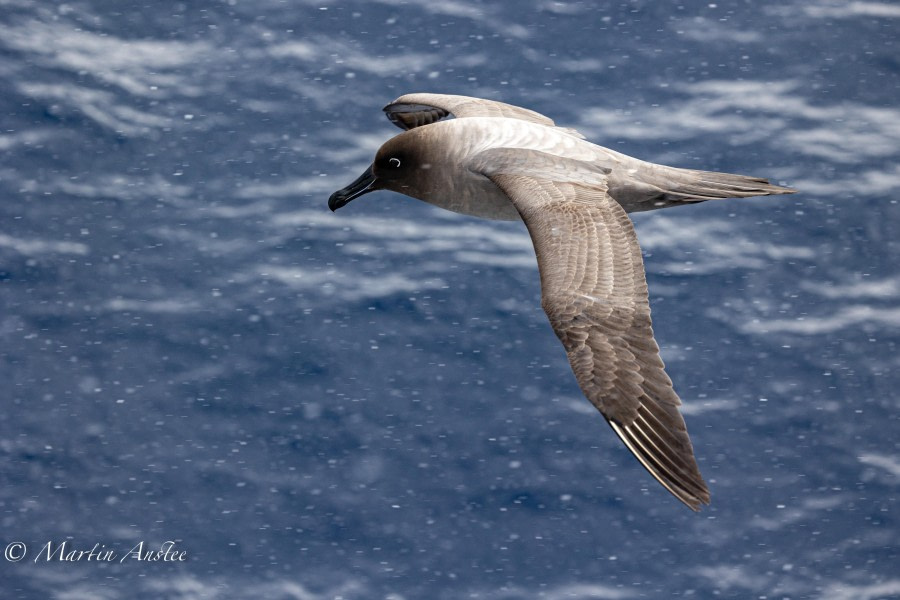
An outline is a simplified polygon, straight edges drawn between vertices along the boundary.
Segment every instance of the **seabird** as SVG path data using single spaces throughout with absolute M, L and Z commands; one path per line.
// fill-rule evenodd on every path
M 332 212 L 368 192 L 382 189 L 395 191 L 452 211 L 485 218 L 524 221 L 535 247 L 540 275 L 543 308 L 564 347 L 581 390 L 643 466 L 674 496 L 695 511 L 710 500 L 709 490 L 700 473 L 672 383 L 665 371 L 652 330 L 648 292 L 640 247 L 628 212 L 646 211 L 715 199 L 795 193 L 793 189 L 774 185 L 761 178 L 670 167 L 645 162 L 589 142 L 575 130 L 556 126 L 553 120 L 533 111 L 499 102 L 464 96 L 418 93 L 401 96 L 383 109 L 392 122 L 406 131 L 382 144 L 371 166 L 351 184 L 331 195 L 328 204 Z

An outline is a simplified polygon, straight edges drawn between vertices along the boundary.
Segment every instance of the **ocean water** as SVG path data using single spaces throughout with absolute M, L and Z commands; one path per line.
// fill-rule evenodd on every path
M 263 1 L 129 2 L 0 0 L 0 547 L 0 586 L 4 598 L 540 599 L 729 598 L 900 599 L 900 204 L 900 6 L 876 1 L 693 2 Z M 604 146 L 654 162 L 763 176 L 801 190 L 794 196 L 721 201 L 634 216 L 648 272 L 656 336 L 683 407 L 713 503 L 697 515 L 684 508 L 643 471 L 581 394 L 541 308 L 536 264 L 525 227 L 446 213 L 394 193 L 371 194 L 332 215 L 327 196 L 356 177 L 382 142 L 397 132 L 379 108 L 413 90 L 482 96 L 536 109 Z M 159 550 L 167 541 L 183 560 L 141 561 L 130 551 Z

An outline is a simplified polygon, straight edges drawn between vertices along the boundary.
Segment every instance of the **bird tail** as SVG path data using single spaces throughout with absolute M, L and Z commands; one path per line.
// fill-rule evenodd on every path
M 665 190 L 665 199 L 670 202 L 693 202 L 725 198 L 735 198 L 796 193 L 796 189 L 771 184 L 767 179 L 733 174 L 683 169 L 675 169 Z

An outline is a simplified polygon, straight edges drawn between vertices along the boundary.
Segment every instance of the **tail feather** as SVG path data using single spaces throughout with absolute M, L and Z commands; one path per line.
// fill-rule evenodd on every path
M 711 199 L 746 197 L 797 193 L 794 189 L 769 183 L 768 179 L 733 174 L 679 169 L 676 176 L 670 177 L 664 190 L 665 199 L 669 201 L 703 201 Z

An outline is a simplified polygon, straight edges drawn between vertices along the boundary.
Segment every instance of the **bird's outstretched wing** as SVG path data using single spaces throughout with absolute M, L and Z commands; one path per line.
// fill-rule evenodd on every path
M 383 109 L 389 119 L 400 128 L 406 130 L 430 124 L 453 115 L 457 118 L 478 117 L 493 117 L 518 119 L 551 127 L 556 127 L 553 120 L 539 113 L 523 108 L 500 102 L 465 96 L 425 93 L 413 93 L 402 96 L 386 106 Z M 574 130 L 565 128 L 560 128 L 577 137 L 584 137 Z
M 648 293 L 641 253 L 633 226 L 622 207 L 607 194 L 607 171 L 592 164 L 554 156 L 531 150 L 500 148 L 486 151 L 474 159 L 470 168 L 490 178 L 508 196 L 521 215 L 532 238 L 540 270 L 543 308 L 562 343 L 581 389 L 645 468 L 670 492 L 695 511 L 709 502 L 709 491 L 699 471 L 685 424 L 678 408 L 681 403 L 667 375 L 652 331 Z

